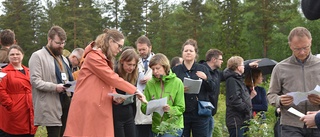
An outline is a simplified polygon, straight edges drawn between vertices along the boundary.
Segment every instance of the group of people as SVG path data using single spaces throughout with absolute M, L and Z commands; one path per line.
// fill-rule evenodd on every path
M 217 49 L 209 49 L 205 56 L 205 61 L 197 62 L 198 54 L 197 40 L 189 39 L 181 46 L 181 58 L 174 59 L 170 62 L 168 58 L 162 53 L 153 54 L 150 40 L 145 36 L 139 37 L 135 43 L 136 49 L 132 47 L 123 47 L 125 38 L 122 33 L 114 29 L 107 29 L 84 49 L 75 49 L 68 57 L 64 57 L 62 53 L 67 39 L 65 30 L 58 26 L 53 26 L 48 32 L 47 45 L 32 54 L 29 60 L 29 68 L 23 65 L 22 61 L 24 53 L 20 46 L 16 45 L 14 32 L 10 30 L 3 30 L 0 35 L 0 42 L 2 46 L 0 53 L 0 59 L 6 64 L 1 71 L 7 75 L 0 79 L 0 99 L 1 103 L 0 110 L 0 136 L 21 136 L 30 137 L 34 136 L 38 126 L 45 126 L 49 137 L 73 136 L 120 137 L 181 137 L 211 137 L 214 126 L 213 116 L 217 113 L 221 81 L 226 81 L 226 124 L 230 137 L 242 137 L 247 130 L 245 121 L 249 120 L 256 114 L 267 110 L 268 102 L 281 109 L 281 136 L 285 137 L 294 136 L 319 136 L 320 130 L 311 127 L 319 124 L 315 122 L 320 119 L 314 116 L 320 109 L 320 96 L 312 94 L 308 95 L 308 100 L 297 105 L 293 105 L 293 97 L 287 94 L 295 91 L 306 92 L 311 90 L 320 83 L 320 76 L 317 71 L 320 66 L 320 59 L 311 54 L 312 37 L 310 32 L 305 27 L 297 27 L 291 30 L 288 37 L 289 46 L 293 54 L 276 65 L 271 76 L 270 87 L 267 94 L 264 88 L 257 86 L 262 83 L 263 77 L 261 72 L 258 68 L 259 62 L 255 61 L 245 65 L 243 58 L 239 56 L 233 56 L 227 60 L 227 68 L 223 71 L 219 70 L 223 61 L 223 53 Z M 164 113 L 163 115 L 156 112 L 147 115 L 148 102 L 167 97 L 167 102 L 161 109 Z M 199 93 L 188 93 L 191 87 L 186 87 L 183 82 L 186 78 L 203 81 L 200 86 Z M 199 101 L 210 102 L 214 107 L 208 116 L 199 113 Z M 77 82 L 74 92 L 67 92 L 66 82 L 74 81 L 74 71 L 77 76 Z M 174 133 L 163 131 L 159 127 L 164 121 L 174 125 Z M 287 111 L 291 106 L 308 115 L 299 118 Z M 248 68 L 250 73 L 243 79 L 244 70 Z M 115 58 L 120 52 L 120 58 Z

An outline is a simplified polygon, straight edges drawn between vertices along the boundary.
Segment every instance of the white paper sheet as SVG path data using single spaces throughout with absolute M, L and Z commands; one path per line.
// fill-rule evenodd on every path
M 164 112 L 163 109 L 163 108 L 167 103 L 167 97 L 165 97 L 163 98 L 154 100 L 150 100 L 147 105 L 147 107 L 146 114 L 149 115 L 153 113 L 154 112 L 155 112 L 159 113 L 162 117 Z
M 77 83 L 76 80 L 74 81 L 69 81 L 65 84 L 71 84 L 71 86 L 65 90 L 68 92 L 74 92 L 76 84 Z
M 292 107 L 291 106 L 288 110 L 289 112 L 301 118 L 302 117 L 306 115 L 297 110 Z
M 8 74 L 6 73 L 0 72 L 0 78 L 2 78 L 6 76 Z
M 199 94 L 202 82 L 202 79 L 196 80 L 184 77 L 184 81 L 182 82 L 184 82 L 184 86 L 189 88 L 189 90 L 185 91 L 185 93 L 190 94 Z
M 311 94 L 313 94 L 320 95 L 320 86 L 318 85 L 317 85 L 314 90 L 312 90 L 308 92 L 291 92 L 286 94 L 289 95 L 293 97 L 293 102 L 296 106 L 297 105 L 301 102 L 309 99 L 306 97 Z

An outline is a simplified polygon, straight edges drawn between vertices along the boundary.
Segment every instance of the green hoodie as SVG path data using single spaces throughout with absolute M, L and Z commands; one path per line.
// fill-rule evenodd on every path
M 184 90 L 184 86 L 182 82 L 179 78 L 177 78 L 175 74 L 170 70 L 169 75 L 167 75 L 163 76 L 160 81 L 160 79 L 153 76 L 152 79 L 147 82 L 144 92 L 144 96 L 145 95 L 147 100 L 149 101 L 154 99 L 158 99 L 162 98 L 167 97 L 167 104 L 171 107 L 169 108 L 175 110 L 176 114 L 175 115 L 180 118 L 177 119 L 179 120 L 174 121 L 174 125 L 175 124 L 182 129 L 184 127 L 183 116 L 183 112 L 185 111 Z M 169 115 L 166 111 L 161 118 L 160 113 L 155 112 L 153 113 L 152 122 L 152 130 L 154 133 L 158 133 L 160 131 L 155 128 L 160 125 L 161 121 L 165 121 L 169 119 Z M 141 107 L 141 111 L 145 114 L 146 114 L 147 103 L 142 103 Z M 161 83 L 162 85 L 163 83 L 164 90 L 162 91 Z

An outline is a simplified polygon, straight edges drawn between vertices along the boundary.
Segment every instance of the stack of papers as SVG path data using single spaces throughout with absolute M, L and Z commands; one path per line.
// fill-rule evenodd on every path
M 190 94 L 199 94 L 202 82 L 202 79 L 196 80 L 188 78 L 185 77 L 183 83 L 184 81 L 184 86 L 189 88 L 189 90 L 185 91 L 185 93 Z

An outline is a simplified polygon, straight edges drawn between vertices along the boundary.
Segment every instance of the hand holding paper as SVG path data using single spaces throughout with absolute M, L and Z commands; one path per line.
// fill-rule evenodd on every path
M 140 93 L 136 93 L 137 97 L 140 101 L 144 103 L 148 103 L 148 100 L 147 102 L 145 95 L 144 97 L 144 93 L 143 95 L 140 91 Z
M 183 82 L 184 82 L 185 89 L 188 88 L 188 90 L 185 90 L 185 93 L 192 94 L 199 94 L 202 82 L 202 79 L 196 80 L 188 78 L 185 77 Z
M 310 128 L 316 126 L 315 119 L 315 115 L 320 111 L 309 111 L 308 110 L 307 115 L 304 116 L 299 119 L 304 122 L 307 126 L 307 128 Z
M 163 98 L 154 100 L 150 100 L 147 105 L 146 114 L 149 115 L 154 112 L 158 112 L 162 117 L 164 112 L 163 106 L 164 107 L 167 103 L 167 97 Z
M 75 88 L 77 82 L 75 81 L 69 81 L 65 84 L 72 85 L 67 88 L 66 89 L 67 92 L 74 92 Z
M 293 97 L 293 102 L 296 106 L 297 105 L 301 102 L 307 100 L 308 100 L 310 94 L 312 96 L 316 95 L 319 96 L 320 96 L 320 86 L 318 85 L 317 85 L 314 90 L 312 90 L 308 92 L 292 92 L 285 94 Z M 320 100 L 316 99 L 319 97 L 313 98 L 311 96 L 311 100 L 309 99 L 310 102 L 313 103 L 320 104 Z M 313 95 L 311 94 L 315 94 Z

